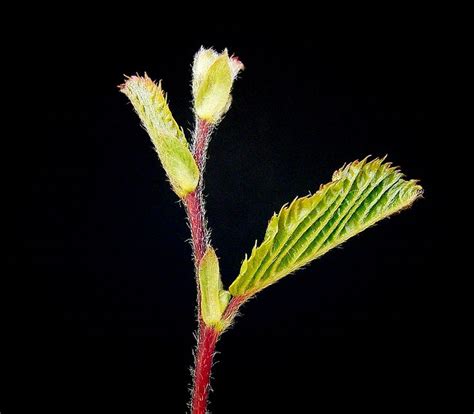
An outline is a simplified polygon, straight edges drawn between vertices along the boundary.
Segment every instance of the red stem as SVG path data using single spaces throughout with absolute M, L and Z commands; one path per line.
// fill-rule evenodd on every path
M 201 317 L 201 310 L 199 284 L 197 275 L 199 264 L 209 244 L 209 235 L 206 225 L 203 195 L 203 176 L 207 155 L 207 149 L 213 126 L 204 121 L 197 120 L 193 143 L 193 153 L 200 172 L 200 181 L 196 190 L 188 195 L 184 200 L 191 232 L 197 287 L 198 319 L 197 347 L 195 353 L 195 362 L 191 406 L 192 414 L 206 414 L 208 396 L 210 389 L 210 378 L 215 347 L 220 333 L 213 328 L 205 325 Z M 229 304 L 222 318 L 230 322 L 235 317 L 241 304 L 248 298 L 242 296 L 233 298 Z
M 194 262 L 196 267 L 198 266 L 205 252 L 207 239 L 204 217 L 204 213 L 200 194 L 196 190 L 186 196 L 185 200 L 189 224 L 190 226 L 192 240 L 192 244 L 194 256 Z
M 197 121 L 193 142 L 193 146 L 192 150 L 200 171 L 202 173 L 204 170 L 207 157 L 207 151 L 209 140 L 212 130 L 212 125 L 202 120 L 198 119 Z M 203 182 L 201 177 L 201 187 Z
M 195 363 L 194 380 L 191 405 L 192 414 L 206 414 L 207 400 L 210 388 L 210 377 L 212 366 L 215 347 L 219 335 L 220 334 L 211 327 L 203 326 L 202 325 L 198 339 L 197 349 L 195 357 Z
M 191 408 L 193 414 L 205 414 L 206 410 L 212 364 L 215 346 L 219 333 L 213 329 L 205 325 L 201 317 L 200 291 L 198 277 L 198 270 L 199 264 L 206 250 L 209 243 L 209 234 L 206 225 L 203 195 L 203 176 L 207 155 L 207 150 L 212 126 L 204 121 L 197 119 L 193 140 L 193 154 L 200 171 L 200 180 L 198 186 L 195 191 L 187 195 L 184 201 L 187 213 L 191 233 L 195 270 L 196 274 L 197 296 L 198 325 L 197 340 L 197 347 L 195 353 L 195 362 Z
M 203 198 L 203 176 L 207 155 L 207 151 L 211 130 L 211 126 L 203 120 L 197 120 L 193 143 L 193 154 L 200 171 L 200 180 L 195 191 L 187 195 L 185 202 L 188 218 L 191 230 L 192 241 L 195 266 L 197 267 L 205 252 L 208 242 L 208 232 L 206 226 L 205 214 Z
M 200 171 L 200 180 L 195 191 L 187 195 L 184 201 L 191 233 L 192 244 L 196 277 L 197 291 L 198 316 L 199 326 L 202 324 L 200 313 L 200 295 L 199 284 L 197 274 L 199 264 L 206 250 L 209 240 L 208 231 L 206 225 L 204 204 L 203 197 L 203 174 L 207 155 L 207 151 L 211 130 L 211 126 L 207 123 L 201 120 L 197 120 L 196 126 L 193 139 L 193 154 Z
M 231 323 L 237 314 L 239 309 L 241 305 L 249 299 L 250 295 L 240 295 L 242 296 L 237 296 L 231 299 L 223 315 L 222 319 L 227 321 Z

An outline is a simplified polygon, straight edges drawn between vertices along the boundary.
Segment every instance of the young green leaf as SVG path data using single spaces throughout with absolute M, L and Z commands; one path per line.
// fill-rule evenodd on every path
M 145 77 L 132 76 L 119 88 L 128 97 L 149 135 L 154 145 L 163 166 L 174 190 L 179 197 L 183 198 L 197 187 L 199 179 L 199 170 L 192 154 L 189 149 L 187 141 L 182 130 L 175 121 L 169 108 L 162 87 L 153 82 L 145 73 Z
M 212 247 L 208 247 L 199 264 L 199 282 L 201 298 L 201 315 L 206 325 L 215 327 L 217 330 L 221 330 L 224 326 L 221 318 L 230 300 L 230 295 L 228 291 L 223 290 L 222 282 L 220 275 L 218 259 L 214 250 Z
M 369 162 L 365 159 L 347 165 L 334 173 L 331 182 L 322 186 L 314 195 L 295 199 L 289 206 L 285 206 L 270 219 L 264 239 L 260 246 L 255 245 L 250 256 L 243 261 L 239 275 L 228 289 L 233 296 L 251 295 L 272 284 L 381 220 L 400 210 L 409 206 L 421 195 L 422 189 L 415 180 L 404 180 L 403 175 L 398 169 L 380 159 L 375 159 Z

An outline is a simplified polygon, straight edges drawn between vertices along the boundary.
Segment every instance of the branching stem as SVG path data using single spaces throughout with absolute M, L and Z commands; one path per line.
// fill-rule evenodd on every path
M 210 380 L 215 348 L 220 332 L 213 328 L 205 325 L 201 317 L 201 306 L 198 276 L 199 264 L 210 242 L 205 213 L 203 193 L 204 184 L 203 177 L 207 155 L 207 150 L 213 126 L 201 120 L 197 120 L 192 143 L 193 154 L 200 171 L 200 180 L 197 189 L 185 198 L 185 205 L 191 233 L 195 269 L 196 273 L 198 316 L 197 344 L 195 352 L 195 361 L 191 405 L 191 414 L 206 414 L 207 402 L 210 387 Z M 237 313 L 240 306 L 248 297 L 243 296 L 232 298 L 222 318 L 231 322 Z
M 192 414 L 206 414 L 207 400 L 209 391 L 210 377 L 215 346 L 219 333 L 210 327 L 206 327 L 201 317 L 200 288 L 199 290 L 198 272 L 199 264 L 207 248 L 209 241 L 209 234 L 206 221 L 203 194 L 203 190 L 204 186 L 203 177 L 207 155 L 207 149 L 212 128 L 209 124 L 201 120 L 197 119 L 193 139 L 192 147 L 194 156 L 200 172 L 200 180 L 197 189 L 185 198 L 185 205 L 190 228 L 196 277 L 197 295 L 198 328 L 197 335 L 197 346 L 195 352 L 195 362 L 192 393 L 191 408 Z

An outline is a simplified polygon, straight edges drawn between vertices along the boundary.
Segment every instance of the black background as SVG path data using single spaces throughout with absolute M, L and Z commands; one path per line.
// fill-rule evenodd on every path
M 79 33 L 65 25 L 32 40 L 41 52 L 30 64 L 41 99 L 31 104 L 45 112 L 46 128 L 16 149 L 22 152 L 27 186 L 17 191 L 26 196 L 13 222 L 17 235 L 7 259 L 18 297 L 9 309 L 6 367 L 9 383 L 4 387 L 5 413 L 27 412 L 25 406 L 35 407 L 35 412 L 64 413 L 86 412 L 183 413 L 186 409 L 192 360 L 195 290 L 184 212 L 169 188 L 150 142 L 126 98 L 116 89 L 125 74 L 148 72 L 153 79 L 162 79 L 175 117 L 186 130 L 193 127 L 190 99 L 190 82 L 192 57 L 201 45 L 227 48 L 239 56 L 247 67 L 235 85 L 233 106 L 213 137 L 206 176 L 207 211 L 226 286 L 236 277 L 244 252 L 249 252 L 255 239 L 261 240 L 269 217 L 287 201 L 316 190 L 342 164 L 367 155 L 387 156 L 411 178 L 419 178 L 426 195 L 409 210 L 378 225 L 263 293 L 243 307 L 243 315 L 219 343 L 210 407 L 214 413 L 399 412 L 426 412 L 445 399 L 438 384 L 446 379 L 436 345 L 442 333 L 435 295 L 437 281 L 432 272 L 435 192 L 433 142 L 427 125 L 433 81 L 430 36 L 401 25 L 363 29 L 357 27 L 344 33 L 336 28 L 319 35 L 307 27 L 293 36 L 230 22 L 202 32 L 198 27 L 175 36 L 171 26 L 141 33 L 91 28 L 84 22 Z

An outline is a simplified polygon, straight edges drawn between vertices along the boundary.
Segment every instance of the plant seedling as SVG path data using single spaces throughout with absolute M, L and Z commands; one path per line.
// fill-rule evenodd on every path
M 216 343 L 221 335 L 229 328 L 242 305 L 257 293 L 285 277 L 381 220 L 411 205 L 423 192 L 416 180 L 406 180 L 400 171 L 382 158 L 356 160 L 337 170 L 329 183 L 323 185 L 312 195 L 296 198 L 271 217 L 262 242 L 255 244 L 249 256 L 245 256 L 236 278 L 226 290 L 221 280 L 218 258 L 212 246 L 205 216 L 203 190 L 207 148 L 212 134 L 230 107 L 233 83 L 244 67 L 237 57 L 230 56 L 226 50 L 219 54 L 212 49 L 201 48 L 194 57 L 192 87 L 195 127 L 190 144 L 171 112 L 161 85 L 154 82 L 146 75 L 128 77 L 120 89 L 129 99 L 151 139 L 173 190 L 181 201 L 186 211 L 190 229 L 197 288 L 197 312 L 198 326 L 190 407 L 192 414 L 206 414 L 210 384 L 210 377 Z

